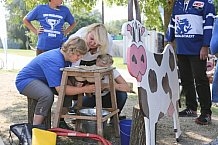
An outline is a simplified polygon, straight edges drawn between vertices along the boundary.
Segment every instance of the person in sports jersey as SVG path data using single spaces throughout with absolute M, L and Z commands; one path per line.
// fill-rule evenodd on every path
M 62 71 L 59 69 L 66 67 L 71 67 L 72 63 L 78 61 L 87 51 L 87 47 L 84 40 L 78 37 L 69 39 L 64 43 L 62 47 L 45 52 L 41 54 L 36 57 L 19 72 L 16 78 L 16 85 L 17 89 L 21 94 L 38 101 L 37 102 L 33 120 L 33 125 L 38 125 L 42 123 L 45 117 L 52 106 L 54 99 L 54 94 L 57 95 L 60 90 L 61 81 L 62 75 Z M 64 107 L 66 111 L 69 106 L 72 106 L 73 95 L 84 93 L 91 93 L 95 92 L 95 85 L 78 86 L 80 87 L 67 85 L 65 91 L 66 95 L 64 101 Z M 64 120 L 60 123 L 65 123 Z
M 206 74 L 206 66 L 209 50 L 210 42 L 212 34 L 213 22 L 214 24 L 215 9 L 212 0 L 176 0 L 174 5 L 172 14 L 171 18 L 166 35 L 166 41 L 171 42 L 175 39 L 176 45 L 176 50 L 178 61 L 178 65 L 181 77 L 181 84 L 183 89 L 183 93 L 186 99 L 186 109 L 178 113 L 180 117 L 196 117 L 195 121 L 197 124 L 206 125 L 211 123 L 211 117 L 212 113 L 211 108 L 211 95 L 209 83 L 208 78 Z M 197 117 L 197 108 L 198 106 L 197 100 L 199 101 L 201 109 L 199 118 Z M 197 96 L 195 95 L 197 91 Z
M 69 38 L 77 36 L 83 38 L 85 41 L 88 47 L 88 51 L 81 60 L 78 61 L 71 66 L 82 65 L 90 66 L 96 64 L 96 60 L 98 55 L 108 53 L 111 55 L 113 55 L 112 44 L 112 37 L 108 33 L 106 28 L 103 24 L 99 23 L 94 23 L 85 27 L 80 28 L 76 33 L 72 34 Z
M 23 22 L 29 30 L 33 32 L 34 34 L 38 35 L 38 40 L 36 48 L 37 49 L 36 54 L 37 55 L 38 55 L 46 51 L 61 47 L 64 37 L 65 36 L 74 28 L 76 24 L 74 18 L 69 9 L 65 6 L 61 5 L 63 1 L 64 0 L 49 0 L 49 4 L 39 5 L 37 6 L 24 17 Z M 40 23 L 40 27 L 38 28 L 37 28 L 30 22 L 35 20 Z M 64 30 L 63 31 L 63 26 L 66 21 L 70 25 Z

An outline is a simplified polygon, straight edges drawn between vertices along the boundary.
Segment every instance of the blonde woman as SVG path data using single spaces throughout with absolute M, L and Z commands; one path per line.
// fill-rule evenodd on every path
M 54 99 L 54 94 L 58 94 L 60 88 L 62 73 L 59 69 L 69 66 L 71 66 L 72 62 L 78 61 L 87 51 L 87 47 L 85 41 L 78 37 L 76 38 L 72 38 L 65 42 L 62 48 L 54 49 L 46 52 L 39 55 L 35 58 L 26 66 L 18 73 L 16 80 L 16 86 L 19 92 L 24 95 L 30 98 L 37 100 L 37 103 L 34 115 L 33 121 L 33 125 L 38 125 L 42 123 L 44 119 L 51 107 L 53 103 Z M 71 106 L 72 98 L 70 96 L 82 93 L 91 93 L 96 91 L 94 85 L 88 85 L 81 87 L 69 86 L 69 84 L 66 88 L 66 95 L 68 95 L 64 100 L 64 107 Z M 60 123 L 64 123 L 64 121 Z
M 96 63 L 96 59 L 99 54 L 103 54 L 108 53 L 112 55 L 112 39 L 110 35 L 108 33 L 104 25 L 99 23 L 94 23 L 86 27 L 84 27 L 80 29 L 74 34 L 73 34 L 68 38 L 71 38 L 77 36 L 78 36 L 84 39 L 88 47 L 88 51 L 84 56 L 82 59 L 75 63 L 73 63 L 73 67 L 75 65 L 89 65 L 87 66 L 93 65 Z

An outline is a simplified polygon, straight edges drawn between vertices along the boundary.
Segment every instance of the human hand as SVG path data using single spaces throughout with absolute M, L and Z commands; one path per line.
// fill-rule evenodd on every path
M 78 87 L 82 87 L 84 84 L 85 83 L 79 82 L 75 82 L 75 86 Z
M 37 35 L 38 35 L 44 32 L 44 30 L 43 26 L 40 26 L 38 30 L 37 28 Z
M 84 86 L 85 88 L 85 93 L 94 93 L 95 91 L 95 85 L 93 83 L 92 85 L 88 85 Z
M 62 25 L 62 27 L 61 32 L 64 33 L 65 29 Z
M 209 47 L 207 46 L 203 46 L 200 51 L 200 59 L 202 60 L 206 60 L 208 57 L 208 51 Z

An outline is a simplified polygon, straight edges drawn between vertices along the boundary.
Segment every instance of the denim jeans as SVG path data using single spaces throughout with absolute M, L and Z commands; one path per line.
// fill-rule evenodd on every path
M 213 32 L 213 33 L 210 44 L 210 49 L 212 54 L 217 54 L 218 52 L 218 40 L 217 42 L 218 38 L 218 34 L 217 36 L 218 32 L 218 18 L 216 17 L 214 21 Z
M 217 54 L 218 52 L 218 40 L 217 42 L 218 36 L 218 19 L 216 18 L 214 22 L 213 34 L 211 40 L 210 45 L 210 49 L 212 54 Z M 214 74 L 212 86 L 212 102 L 218 103 L 218 63 L 216 63 L 216 68 Z
M 119 112 L 120 114 L 124 106 L 127 99 L 127 93 L 125 92 L 120 91 L 116 91 L 117 105 L 118 109 L 120 110 Z M 87 107 L 94 108 L 96 106 L 95 97 L 95 96 L 90 97 L 84 96 L 83 99 L 83 107 Z M 111 97 L 109 92 L 108 94 L 107 94 L 104 96 L 102 96 L 102 107 L 105 108 L 111 108 Z
M 211 95 L 209 83 L 208 78 L 206 74 L 206 60 L 200 60 L 200 56 L 198 55 L 177 55 L 178 59 L 178 65 L 181 77 L 181 83 L 183 88 L 183 92 L 186 98 L 186 107 L 194 111 L 197 111 L 198 104 L 197 101 L 196 92 L 197 90 L 198 99 L 201 109 L 201 114 L 210 114 L 211 116 Z
M 213 102 L 217 103 L 218 101 L 218 62 L 216 65 L 216 69 L 215 69 L 213 81 L 212 88 L 212 102 Z

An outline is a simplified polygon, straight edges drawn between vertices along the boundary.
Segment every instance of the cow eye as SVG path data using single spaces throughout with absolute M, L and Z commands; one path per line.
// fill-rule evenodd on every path
M 137 64 L 137 60 L 134 54 L 132 57 L 132 63 L 133 61 L 136 65 Z
M 144 63 L 145 62 L 144 57 L 144 55 L 141 56 L 141 61 Z

